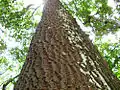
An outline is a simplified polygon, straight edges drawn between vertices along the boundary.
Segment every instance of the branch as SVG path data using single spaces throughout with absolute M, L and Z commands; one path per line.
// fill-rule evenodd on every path
M 33 17 L 33 16 L 36 11 L 40 6 L 40 5 L 36 7 L 32 13 L 31 17 Z
M 29 10 L 31 6 L 35 5 L 33 4 L 29 4 L 26 8 L 26 10 Z
M 18 75 L 14 77 L 9 79 L 5 84 L 3 84 L 2 90 L 6 90 L 7 85 L 11 82 L 16 78 L 20 75 Z

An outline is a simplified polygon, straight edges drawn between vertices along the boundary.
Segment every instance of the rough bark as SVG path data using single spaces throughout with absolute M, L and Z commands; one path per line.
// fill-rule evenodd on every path
M 16 86 L 15 84 L 14 90 L 119 90 L 120 88 L 120 82 L 116 78 L 111 72 L 107 66 L 107 65 L 96 48 L 92 43 L 87 36 L 80 28 L 75 20 L 63 7 L 59 1 L 60 0 L 48 0 L 44 8 L 43 13 L 42 19 L 37 28 L 35 35 L 32 40 L 31 43 L 27 57 L 22 69 L 18 80 Z

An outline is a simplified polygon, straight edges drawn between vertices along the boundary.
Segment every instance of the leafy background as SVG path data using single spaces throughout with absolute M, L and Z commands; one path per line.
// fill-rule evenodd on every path
M 7 88 L 7 90 L 12 90 L 13 86 L 15 83 L 26 57 L 30 43 L 32 36 L 34 35 L 35 29 L 37 25 L 40 20 L 42 13 L 42 9 L 43 5 L 41 4 L 40 3 L 37 7 L 32 4 L 25 6 L 24 2 L 19 0 L 0 0 L 0 89 L 4 88 L 3 87 L 3 86 Z M 75 17 L 78 23 L 83 30 L 84 31 L 88 34 L 92 41 L 96 46 L 99 50 L 101 54 L 108 63 L 111 70 L 114 74 L 115 75 L 120 79 L 120 16 L 120 2 L 116 1 L 112 2 L 115 4 L 112 6 L 108 5 L 108 0 L 61 0 L 62 3 L 67 11 L 74 17 Z

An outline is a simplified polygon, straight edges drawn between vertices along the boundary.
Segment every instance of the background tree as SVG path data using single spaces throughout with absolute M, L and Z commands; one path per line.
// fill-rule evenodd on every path
M 87 36 L 79 27 L 79 26 L 75 20 L 63 7 L 59 0 L 48 0 L 45 5 L 41 22 L 39 24 L 36 30 L 36 32 L 31 42 L 31 43 L 27 57 L 14 89 L 15 90 L 46 90 L 61 90 L 59 89 L 68 90 L 68 89 L 75 90 L 82 90 L 99 89 L 114 90 L 112 89 L 118 90 L 120 87 L 119 85 L 120 83 L 114 76 L 109 69 L 106 62 L 103 59 L 97 49 L 92 43 Z

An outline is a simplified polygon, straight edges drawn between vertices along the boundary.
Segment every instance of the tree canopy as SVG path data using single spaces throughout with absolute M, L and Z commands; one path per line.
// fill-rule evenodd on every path
M 11 0 L 0 0 L 0 87 L 1 89 L 3 85 L 9 89 L 12 84 L 15 84 L 16 78 L 14 77 L 18 76 L 20 70 L 26 57 L 27 52 L 30 44 L 31 38 L 34 34 L 36 26 L 39 21 L 42 14 L 41 6 L 33 7 L 35 5 L 29 5 L 25 7 L 23 2 L 19 1 Z M 120 79 L 120 36 L 119 38 L 120 30 L 120 19 L 119 14 L 120 10 L 119 6 L 119 2 L 116 1 L 114 2 L 116 6 L 109 6 L 107 0 L 61 0 L 62 4 L 63 4 L 65 9 L 73 16 L 74 16 L 80 25 L 80 27 L 84 26 L 83 30 L 90 36 L 94 34 L 95 36 L 93 42 L 99 50 L 104 58 L 108 63 L 110 68 L 116 76 Z M 39 20 L 34 19 L 37 16 L 39 16 Z

